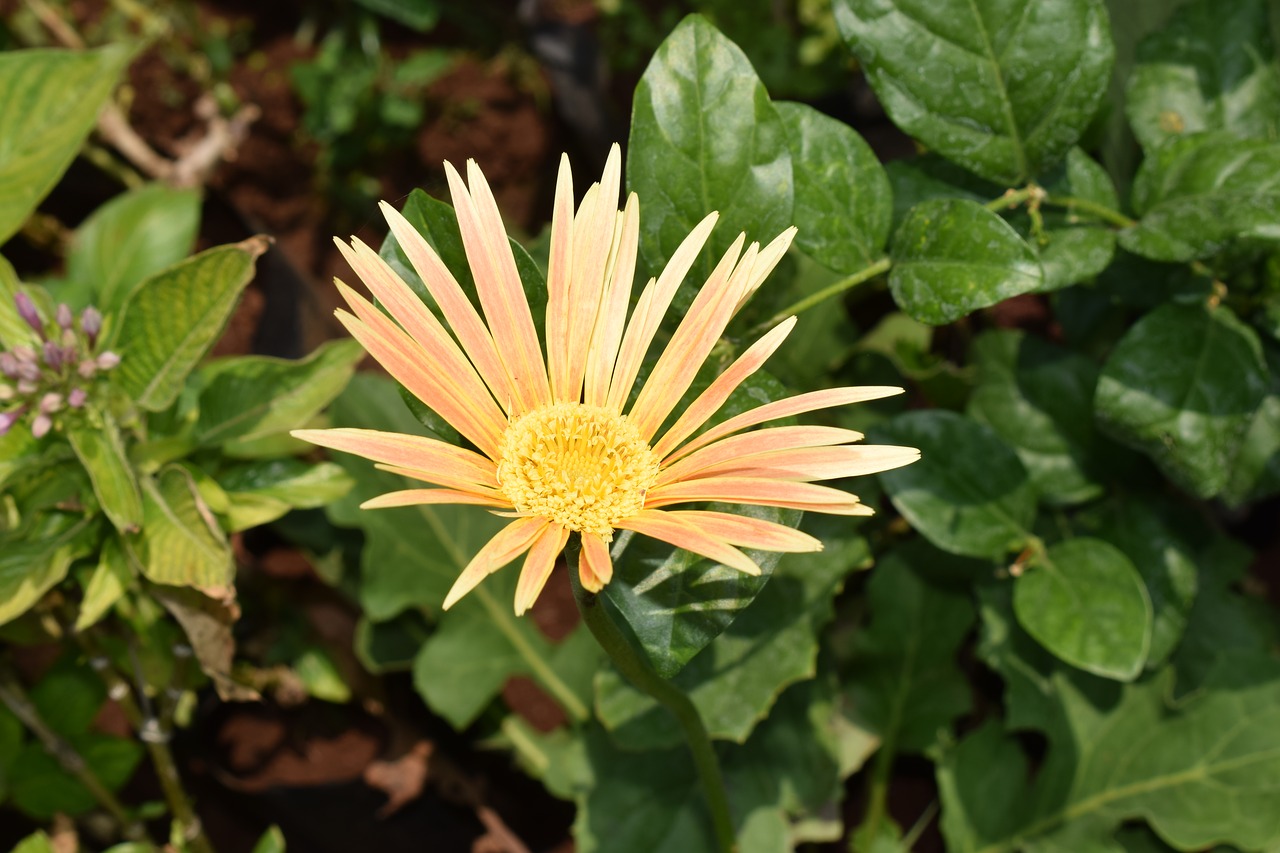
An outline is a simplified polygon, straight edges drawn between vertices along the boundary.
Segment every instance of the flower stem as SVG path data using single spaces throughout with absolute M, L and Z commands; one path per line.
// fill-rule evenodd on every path
M 762 332 L 791 316 L 799 314 L 858 285 L 877 277 L 890 269 L 892 262 L 889 257 L 882 257 L 864 268 L 821 289 L 801 299 L 780 311 L 770 318 L 753 329 L 753 333 Z
M 656 700 L 674 714 L 684 731 L 707 801 L 720 853 L 735 853 L 737 846 L 723 777 L 708 733 L 695 706 L 685 693 L 655 672 L 637 652 L 608 614 L 598 596 L 585 590 L 581 585 L 578 572 L 578 545 L 576 535 L 564 552 L 576 602 L 585 623 L 620 673 L 636 687 Z

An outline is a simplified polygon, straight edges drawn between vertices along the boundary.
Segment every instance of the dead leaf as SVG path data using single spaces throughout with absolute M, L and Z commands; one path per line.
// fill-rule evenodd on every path
M 257 701 L 261 698 L 258 692 L 233 680 L 230 673 L 235 650 L 231 627 L 240 612 L 232 594 L 220 600 L 213 599 L 191 588 L 151 584 L 149 588 L 155 598 L 174 616 L 185 632 L 201 668 L 213 682 L 220 698 L 226 701 Z
M 372 761 L 363 774 L 366 784 L 385 793 L 389 800 L 378 812 L 379 819 L 388 817 L 419 796 L 423 791 L 428 775 L 429 761 L 435 747 L 430 741 L 420 740 L 404 755 L 394 761 Z

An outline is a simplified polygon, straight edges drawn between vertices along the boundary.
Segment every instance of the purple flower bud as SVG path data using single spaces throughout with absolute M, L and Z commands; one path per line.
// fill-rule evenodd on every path
M 102 316 L 100 312 L 93 307 L 86 307 L 82 313 L 80 322 L 82 331 L 89 338 L 90 346 L 95 342 L 96 338 L 102 327 Z
M 43 359 L 46 365 L 55 369 L 59 368 L 63 362 L 63 352 L 61 347 L 51 341 L 45 341 L 42 350 Z
M 71 408 L 76 409 L 82 408 L 87 399 L 88 395 L 86 391 L 82 388 L 77 387 L 71 391 L 68 397 L 68 403 Z
M 38 439 L 42 438 L 49 432 L 52 427 L 52 419 L 46 414 L 41 413 L 32 421 L 31 432 L 34 438 Z
M 14 301 L 20 316 L 31 328 L 44 337 L 43 321 L 39 314 L 33 301 L 25 292 L 19 291 L 14 295 Z
M 4 436 L 12 427 L 25 413 L 25 407 L 10 412 L 0 413 L 0 436 Z
M 63 400 L 62 395 L 55 392 L 49 392 L 42 397 L 39 403 L 39 412 L 46 414 L 51 414 L 61 409 L 63 404 Z
M 73 330 L 68 329 L 63 331 L 60 337 L 60 343 L 64 349 L 70 349 L 74 350 L 77 343 L 77 336 Z
M 22 381 L 33 383 L 37 382 L 40 377 L 40 367 L 33 361 L 19 361 L 17 368 L 17 377 Z
M 6 376 L 10 378 L 16 378 L 18 374 L 18 361 L 16 357 L 12 352 L 4 351 L 0 353 L 0 371 Z
M 23 378 L 17 383 L 17 390 L 20 395 L 28 396 L 34 394 L 38 389 L 38 384 L 34 381 Z
M 59 326 L 64 330 L 71 329 L 73 322 L 73 315 L 70 306 L 65 303 L 61 303 L 57 306 L 56 313 L 56 320 Z
M 86 379 L 92 378 L 97 371 L 97 366 L 96 361 L 90 358 L 84 360 L 79 363 L 77 370 L 80 376 Z
M 96 362 L 98 368 L 104 371 L 111 370 L 120 363 L 120 356 L 112 351 L 107 351 L 98 355 Z

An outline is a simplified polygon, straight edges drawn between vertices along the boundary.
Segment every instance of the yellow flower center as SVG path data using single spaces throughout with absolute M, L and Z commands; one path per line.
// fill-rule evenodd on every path
M 497 477 L 504 493 L 518 511 L 550 519 L 573 531 L 596 534 L 610 541 L 615 524 L 641 511 L 647 489 L 653 485 L 659 473 L 659 460 L 628 418 L 607 408 L 574 403 L 552 403 L 526 413 L 510 423 L 503 439 Z

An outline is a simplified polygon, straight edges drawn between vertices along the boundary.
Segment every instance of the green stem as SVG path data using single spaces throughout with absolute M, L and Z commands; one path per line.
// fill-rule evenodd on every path
M 1044 203 L 1082 213 L 1088 214 L 1120 228 L 1126 228 L 1135 225 L 1137 221 L 1115 210 L 1098 203 L 1085 199 L 1070 196 L 1048 195 L 1044 198 Z
M 868 266 L 801 299 L 779 312 L 753 329 L 753 333 L 764 331 L 789 317 L 800 313 L 869 280 L 873 279 L 890 269 L 892 262 L 889 257 L 883 257 Z
M 737 849 L 732 820 L 722 774 L 708 733 L 695 706 L 684 692 L 657 674 L 637 652 L 608 614 L 598 596 L 585 590 L 581 585 L 578 570 L 578 544 L 576 535 L 564 552 L 575 599 L 585 623 L 620 673 L 636 687 L 656 700 L 674 714 L 684 731 L 707 801 L 720 853 L 735 853 Z
M 49 727 L 27 695 L 18 679 L 6 662 L 0 665 L 0 700 L 36 737 L 52 757 L 56 759 L 63 769 L 76 778 L 81 784 L 118 824 L 125 838 L 155 850 L 142 824 L 130 816 L 121 803 L 96 775 L 81 755 L 64 739 Z

